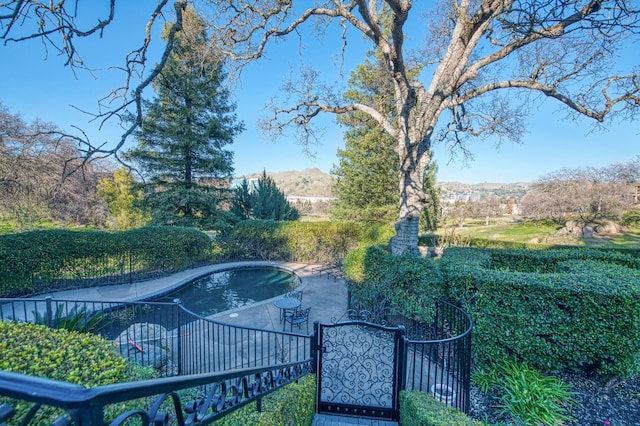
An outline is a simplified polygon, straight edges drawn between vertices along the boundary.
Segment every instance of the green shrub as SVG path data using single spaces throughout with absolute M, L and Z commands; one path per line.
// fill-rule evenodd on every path
M 323 222 L 297 222 L 254 220 L 247 220 L 237 224 L 229 235 L 225 235 L 219 239 L 219 243 L 227 257 L 236 258 L 280 260 L 293 260 L 312 263 L 329 264 L 339 261 L 351 250 L 358 246 L 361 242 L 373 238 L 378 238 L 385 233 L 380 228 L 367 229 L 362 225 L 352 222 L 329 221 Z
M 15 297 L 65 289 L 76 284 L 74 280 L 92 278 L 107 275 L 117 275 L 124 271 L 145 272 L 163 270 L 182 270 L 196 263 L 210 258 L 212 245 L 211 240 L 205 233 L 189 228 L 167 227 L 147 227 L 121 232 L 113 233 L 97 231 L 78 231 L 58 230 L 36 231 L 14 234 L 0 235 L 0 297 Z
M 119 381 L 126 377 L 128 366 L 124 358 L 118 354 L 112 343 L 96 335 L 68 331 L 61 329 L 50 329 L 44 326 L 27 323 L 17 323 L 0 321 L 0 351 L 3 355 L 0 361 L 0 370 L 12 371 L 30 375 L 66 381 L 90 387 Z
M 76 331 L 84 333 L 92 333 L 97 331 L 107 324 L 108 318 L 104 313 L 97 311 L 92 312 L 87 310 L 86 305 L 80 306 L 76 304 L 66 312 L 65 304 L 58 304 L 49 324 L 47 324 L 47 318 L 36 310 L 32 311 L 35 323 L 48 326 L 55 329 L 64 329 L 70 331 Z
M 358 303 L 358 308 L 366 309 L 375 313 L 384 308 L 391 314 L 399 314 L 411 319 L 425 321 L 433 315 L 436 299 L 442 296 L 443 292 L 442 279 L 435 260 L 406 255 L 400 256 L 392 256 L 386 246 L 371 246 L 365 249 L 361 248 L 354 252 L 350 253 L 345 264 L 345 272 L 349 281 L 349 287 L 354 301 Z
M 503 405 L 502 412 L 515 418 L 516 424 L 554 426 L 574 420 L 570 415 L 571 406 L 575 404 L 574 393 L 570 391 L 568 386 L 555 377 L 545 376 L 523 364 L 510 361 L 504 361 L 501 367 L 503 376 L 499 382 L 504 391 L 501 401 Z
M 462 412 L 443 403 L 438 401 L 426 392 L 410 391 L 405 390 L 400 393 L 400 418 L 403 426 L 479 426 L 483 424 L 468 417 Z
M 364 261 L 371 246 L 361 245 L 360 246 L 348 252 L 344 258 L 342 267 L 346 279 L 351 282 L 356 283 L 363 283 L 365 280 L 365 265 Z
M 640 275 L 636 251 L 580 249 L 544 250 L 506 250 L 462 248 L 446 249 L 440 265 L 444 278 L 448 285 L 449 297 L 461 305 L 471 316 L 474 322 L 473 344 L 475 361 L 481 366 L 487 362 L 513 357 L 543 371 L 555 372 L 566 368 L 579 369 L 594 369 L 602 374 L 629 377 L 640 373 L 640 317 L 629 313 L 640 311 Z
M 117 351 L 113 343 L 95 335 L 60 329 L 50 329 L 41 325 L 0 321 L 0 370 L 69 382 L 91 387 L 115 383 L 152 378 L 154 374 L 151 369 L 146 369 L 129 364 Z M 16 424 L 29 411 L 30 403 L 12 401 L 6 398 L 0 398 L 0 403 L 10 403 L 16 408 L 16 413 L 9 424 Z M 61 415 L 61 411 L 48 407 L 37 413 L 36 424 L 51 424 L 51 421 Z
M 489 366 L 485 366 L 482 368 L 476 367 L 471 374 L 471 381 L 482 393 L 486 393 L 499 384 L 499 373 L 497 368 L 493 368 Z
M 630 210 L 623 213 L 621 224 L 622 226 L 635 227 L 639 225 L 640 223 L 640 210 Z
M 314 375 L 308 375 L 295 382 L 290 384 L 262 398 L 262 412 L 258 412 L 255 403 L 251 403 L 215 422 L 216 426 L 243 426 L 247 425 L 268 426 L 308 426 L 312 424 L 315 412 L 315 397 L 316 383 Z

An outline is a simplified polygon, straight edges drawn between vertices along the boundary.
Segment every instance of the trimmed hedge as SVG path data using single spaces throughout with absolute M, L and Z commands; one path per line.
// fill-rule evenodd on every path
M 292 260 L 312 263 L 329 264 L 339 261 L 350 251 L 363 242 L 384 238 L 388 233 L 385 228 L 366 227 L 354 222 L 331 221 L 321 222 L 298 222 L 255 220 L 249 220 L 238 223 L 228 236 L 218 239 L 228 257 L 237 258 L 272 260 Z
M 262 412 L 258 412 L 255 403 L 249 404 L 215 422 L 214 425 L 221 426 L 243 426 L 247 425 L 266 426 L 308 426 L 312 424 L 315 413 L 316 379 L 314 375 L 308 375 L 295 382 L 290 384 L 262 398 Z
M 53 329 L 40 325 L 0 321 L 0 370 L 47 378 L 79 384 L 89 388 L 102 385 L 153 378 L 155 373 L 150 369 L 136 368 L 127 362 L 117 351 L 113 343 L 93 334 L 71 332 L 61 329 Z M 35 424 L 49 424 L 63 412 L 49 407 L 38 413 Z M 7 398 L 0 398 L 0 404 L 10 401 L 16 410 L 15 416 L 10 424 L 16 424 L 13 420 L 21 418 L 28 413 L 31 403 L 11 401 Z M 111 416 L 107 409 L 107 417 Z M 113 407 L 117 410 L 123 407 Z
M 388 309 L 389 314 L 399 314 L 409 319 L 423 322 L 434 314 L 435 299 L 440 298 L 444 292 L 442 278 L 437 264 L 433 259 L 417 257 L 409 255 L 395 256 L 391 255 L 387 246 L 363 246 L 350 252 L 345 260 L 344 270 L 354 302 L 358 304 L 358 308 L 366 309 L 377 315 L 380 309 Z
M 119 273 L 123 270 L 137 272 L 141 272 L 184 269 L 196 263 L 210 258 L 212 243 L 207 234 L 191 228 L 167 227 L 147 227 L 121 232 L 52 230 L 27 232 L 15 234 L 0 235 L 0 297 L 15 297 L 40 293 L 51 290 L 60 290 L 76 285 L 73 280 Z M 40 287 L 40 281 L 46 282 L 47 288 Z M 83 286 L 91 285 L 85 282 Z
M 403 426 L 482 426 L 481 422 L 471 419 L 462 412 L 443 403 L 438 401 L 433 397 L 427 393 L 418 391 L 405 391 L 400 392 L 400 418 Z
M 474 320 L 474 359 L 482 364 L 512 356 L 540 370 L 554 372 L 567 368 L 588 370 L 595 369 L 599 374 L 630 377 L 640 373 L 640 302 L 640 263 L 636 252 L 583 249 L 565 249 L 536 251 L 459 248 L 446 249 L 440 264 L 444 279 L 449 285 L 449 296 L 461 304 Z

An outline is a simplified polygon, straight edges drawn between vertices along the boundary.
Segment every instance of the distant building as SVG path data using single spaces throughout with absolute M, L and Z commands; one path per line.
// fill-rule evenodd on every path
M 290 195 L 286 195 L 287 200 L 290 202 L 294 203 L 299 201 L 302 202 L 308 202 L 312 203 L 319 202 L 323 202 L 321 201 L 327 202 L 332 201 L 336 199 L 335 197 L 330 197 L 308 196 L 302 196 Z

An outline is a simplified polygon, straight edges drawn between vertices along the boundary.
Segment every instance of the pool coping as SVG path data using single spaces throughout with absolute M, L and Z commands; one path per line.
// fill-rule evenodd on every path
M 314 265 L 294 262 L 276 261 L 237 261 L 203 266 L 175 273 L 164 277 L 127 284 L 109 285 L 45 293 L 34 297 L 40 299 L 49 296 L 54 299 L 65 300 L 113 302 L 135 302 L 146 301 L 166 295 L 201 277 L 214 273 L 237 269 L 249 268 L 272 267 L 286 271 L 295 275 L 301 283 L 298 288 L 304 289 L 308 283 L 306 279 L 312 273 L 311 269 Z M 274 300 L 272 299 L 256 302 L 256 304 Z

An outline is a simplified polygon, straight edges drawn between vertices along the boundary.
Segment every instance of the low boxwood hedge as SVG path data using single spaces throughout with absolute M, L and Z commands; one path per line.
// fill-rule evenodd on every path
M 45 326 L 26 323 L 0 321 L 0 370 L 80 384 L 88 388 L 102 385 L 147 379 L 155 377 L 155 372 L 151 369 L 138 367 L 128 363 L 117 351 L 113 343 L 93 334 L 73 332 L 62 329 L 51 329 Z M 29 403 L 12 400 L 2 397 L 0 403 L 10 403 L 17 411 L 8 424 L 19 424 L 18 420 L 26 415 L 30 407 Z M 49 424 L 64 412 L 48 407 L 39 411 L 34 424 Z M 112 419 L 125 409 L 134 408 L 125 404 L 118 407 L 111 407 L 106 410 L 106 417 Z
M 402 426 L 482 426 L 481 422 L 471 419 L 462 412 L 443 403 L 438 401 L 426 392 L 414 391 L 409 391 L 405 390 L 400 393 L 400 418 Z
M 640 373 L 640 316 L 635 314 L 640 311 L 640 276 L 637 252 L 629 252 L 581 249 L 544 250 L 539 251 L 452 248 L 445 250 L 440 267 L 451 298 L 462 304 L 474 321 L 474 357 L 480 364 L 508 357 L 513 357 L 543 371 L 559 371 L 567 368 L 595 370 L 602 374 L 629 377 Z
M 315 413 L 315 406 L 316 384 L 315 375 L 308 375 L 295 382 L 290 384 L 262 398 L 262 411 L 258 413 L 256 403 L 249 404 L 215 422 L 216 426 L 243 426 L 247 425 L 266 426 L 308 426 L 312 424 Z

